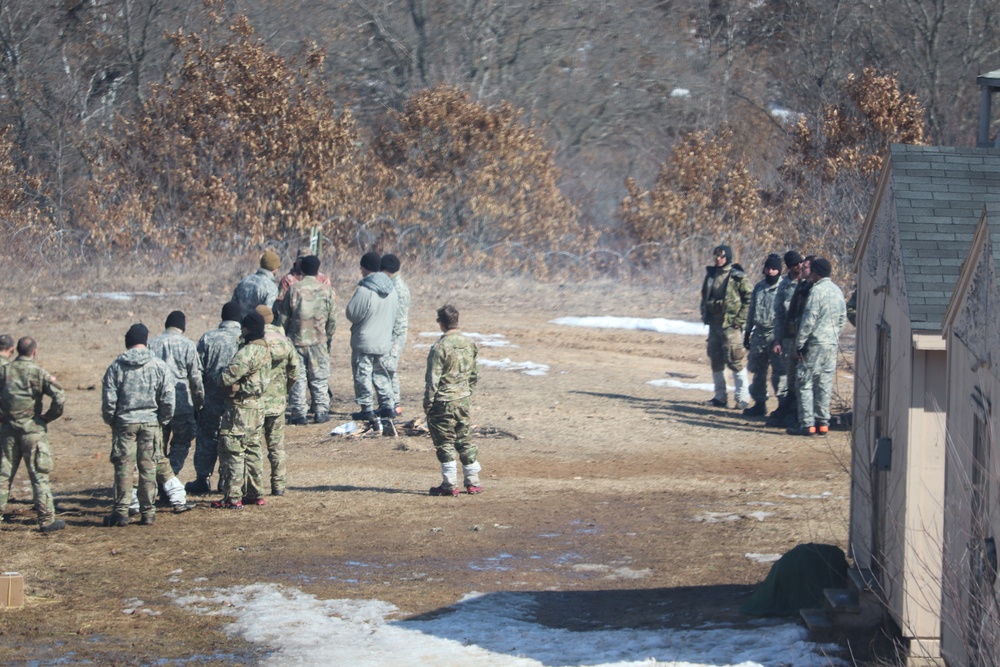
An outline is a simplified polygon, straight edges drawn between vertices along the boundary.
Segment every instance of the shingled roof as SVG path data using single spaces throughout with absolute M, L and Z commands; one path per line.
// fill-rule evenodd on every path
M 939 330 L 985 204 L 1000 203 L 1000 151 L 993 149 L 931 146 L 892 145 L 889 152 L 891 188 L 894 199 L 911 322 L 913 330 Z

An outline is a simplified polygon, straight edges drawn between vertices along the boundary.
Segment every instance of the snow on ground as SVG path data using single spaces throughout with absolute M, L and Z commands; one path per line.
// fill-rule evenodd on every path
M 68 295 L 56 297 L 49 297 L 49 299 L 58 299 L 72 301 L 78 301 L 88 299 L 100 299 L 116 301 L 129 301 L 136 297 L 157 297 L 180 296 L 185 294 L 182 292 L 173 293 L 151 292 L 137 291 L 139 292 L 88 292 L 78 295 Z
M 815 667 L 846 664 L 826 654 L 837 647 L 807 642 L 805 627 L 761 620 L 752 630 L 717 626 L 679 629 L 574 631 L 543 626 L 533 622 L 534 596 L 522 593 L 470 594 L 454 606 L 424 618 L 394 619 L 399 611 L 391 604 L 376 600 L 323 600 L 293 588 L 261 583 L 224 589 L 198 589 L 186 595 L 171 593 L 175 603 L 198 614 L 230 616 L 229 632 L 248 641 L 264 645 L 271 651 L 263 665 L 331 665 L 415 667 L 433 667 L 460 664 L 476 664 L 494 667 L 621 667 L 656 664 L 677 667 Z
M 480 366 L 496 368 L 502 370 L 510 370 L 519 371 L 526 375 L 539 376 L 548 374 L 550 366 L 529 361 L 521 362 L 514 362 L 510 358 L 506 358 L 499 360 L 491 360 L 478 357 L 477 361 Z
M 647 384 L 659 387 L 664 387 L 681 389 L 696 390 L 714 393 L 714 384 L 710 383 L 691 383 L 670 379 L 649 380 Z M 734 387 L 727 385 L 727 391 L 734 391 Z
M 645 319 L 641 318 L 601 316 L 588 316 L 586 317 L 562 317 L 551 321 L 549 323 L 570 326 L 650 331 L 669 334 L 700 336 L 708 336 L 708 326 L 703 324 L 685 321 L 660 318 Z
M 502 334 L 483 334 L 472 332 L 462 332 L 462 334 L 476 342 L 477 346 L 482 347 L 511 347 L 515 348 L 519 346 L 513 344 Z M 427 338 L 430 337 L 436 338 L 440 338 L 442 332 L 420 332 L 419 337 Z

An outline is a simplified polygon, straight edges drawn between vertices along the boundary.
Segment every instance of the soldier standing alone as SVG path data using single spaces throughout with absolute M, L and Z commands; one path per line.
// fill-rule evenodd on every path
M 428 491 L 433 496 L 458 496 L 457 471 L 458 460 L 462 463 L 465 489 L 470 495 L 483 492 L 479 477 L 481 466 L 478 460 L 478 449 L 470 438 L 470 414 L 472 393 L 478 380 L 476 344 L 458 331 L 459 313 L 452 305 L 445 305 L 437 311 L 437 322 L 443 334 L 430 350 L 427 361 L 423 407 L 442 473 L 442 483 Z
M 734 379 L 736 407 L 743 410 L 749 406 L 748 376 L 745 365 L 745 353 L 742 343 L 752 289 L 741 266 L 732 263 L 732 249 L 724 244 L 713 249 L 714 264 L 706 267 L 706 276 L 702 287 L 701 313 L 703 322 L 709 326 L 707 349 L 711 364 L 714 388 L 714 395 L 710 402 L 714 407 L 727 407 L 727 390 L 725 371 L 727 367 L 732 371 Z
M 55 509 L 48 477 L 52 469 L 52 458 L 47 435 L 47 425 L 62 415 L 65 403 L 65 393 L 54 377 L 36 364 L 37 345 L 33 338 L 23 337 L 17 343 L 18 356 L 11 362 L 0 367 L 0 418 L 4 422 L 0 428 L 0 440 L 4 451 L 18 452 L 27 470 L 31 484 L 40 532 L 52 532 L 65 528 L 65 521 L 54 518 Z M 5 508 L 8 497 L 10 468 L 4 465 L 0 469 L 0 514 Z M 51 398 L 49 409 L 42 413 L 42 402 L 45 395 Z

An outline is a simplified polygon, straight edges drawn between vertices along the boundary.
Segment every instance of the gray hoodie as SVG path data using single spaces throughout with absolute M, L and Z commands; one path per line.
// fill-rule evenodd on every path
M 381 355 L 389 353 L 392 345 L 392 333 L 398 307 L 398 296 L 391 278 L 379 271 L 368 275 L 360 281 L 357 289 L 346 308 L 346 317 L 351 323 L 351 349 L 364 354 Z
M 137 347 L 126 350 L 110 365 L 104 376 L 102 386 L 102 415 L 105 422 L 111 425 L 132 424 L 166 424 L 172 419 L 175 405 L 174 378 L 168 366 L 146 347 Z

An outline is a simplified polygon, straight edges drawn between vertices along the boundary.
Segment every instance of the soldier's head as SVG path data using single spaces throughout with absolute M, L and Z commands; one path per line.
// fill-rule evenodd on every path
M 381 261 L 381 255 L 373 250 L 363 255 L 360 261 L 360 268 L 361 266 L 363 277 L 380 271 Z
M 239 304 L 233 301 L 228 302 L 222 307 L 221 316 L 222 321 L 229 321 L 240 322 L 242 309 Z
M 175 310 L 168 315 L 165 321 L 165 328 L 174 328 L 184 332 L 186 329 L 186 315 L 181 311 Z
M 778 254 L 770 253 L 767 257 L 764 263 L 763 274 L 767 283 L 772 285 L 777 282 L 781 272 L 782 259 Z
M 733 254 L 731 247 L 727 245 L 718 245 L 713 250 L 715 265 L 719 267 L 725 266 L 732 262 Z
M 445 331 L 458 328 L 459 323 L 459 312 L 453 305 L 445 305 L 437 310 L 437 322 L 443 331 Z
M 800 278 L 808 278 L 810 274 L 811 262 L 817 257 L 813 255 L 807 255 L 803 260 L 800 270 Z
M 810 264 L 810 269 L 809 276 L 813 283 L 817 282 L 823 278 L 827 278 L 831 275 L 832 269 L 830 261 L 823 257 L 819 257 L 812 260 Z
M 273 323 L 274 317 L 274 313 L 272 308 L 263 304 L 259 304 L 255 309 L 257 313 L 261 315 L 266 325 Z
M 254 311 L 245 316 L 241 322 L 242 328 L 242 335 L 245 342 L 250 342 L 256 340 L 263 339 L 265 335 L 264 326 L 265 326 L 264 319 L 258 312 Z
M 37 344 L 34 338 L 26 336 L 19 339 L 17 343 L 17 352 L 19 356 L 29 357 L 34 357 L 37 352 Z
M 15 345 L 13 337 L 9 334 L 2 334 L 0 337 L 0 355 L 7 357 L 11 356 L 14 352 L 14 345 Z
M 784 254 L 784 262 L 788 270 L 789 275 L 794 279 L 798 279 L 800 277 L 803 260 L 802 256 L 797 251 L 789 250 Z
M 320 264 L 320 259 L 314 255 L 309 255 L 302 258 L 299 263 L 301 272 L 306 276 L 314 276 L 318 275 Z
M 389 253 L 380 258 L 380 270 L 385 273 L 391 276 L 398 272 L 400 270 L 401 264 L 399 259 L 395 254 Z
M 272 250 L 267 250 L 261 255 L 260 262 L 260 267 L 273 273 L 277 271 L 280 266 L 280 257 Z
M 144 325 L 140 323 L 136 323 L 129 328 L 125 335 L 125 348 L 130 349 L 137 347 L 145 347 L 148 340 L 148 328 Z

